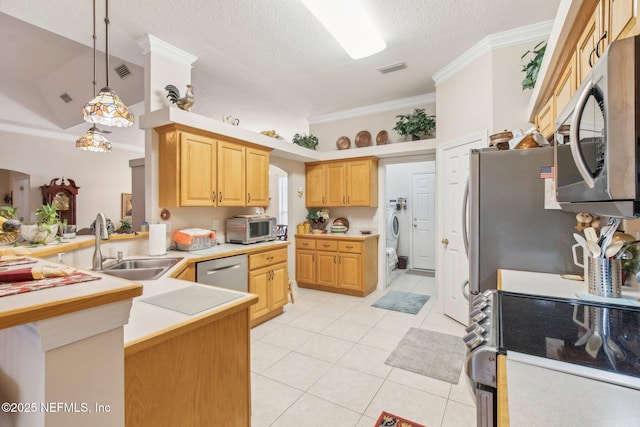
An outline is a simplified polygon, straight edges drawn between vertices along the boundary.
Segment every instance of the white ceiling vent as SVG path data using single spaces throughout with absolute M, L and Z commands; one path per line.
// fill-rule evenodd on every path
M 123 79 L 131 75 L 132 74 L 128 67 L 124 64 L 122 64 L 115 68 L 114 69 L 120 78 Z
M 72 101 L 72 99 L 69 94 L 65 92 L 59 97 L 66 103 L 68 103 Z
M 401 70 L 406 68 L 406 64 L 403 62 L 399 63 L 398 63 L 381 67 L 377 69 L 379 71 L 383 74 L 391 73 L 392 72 Z

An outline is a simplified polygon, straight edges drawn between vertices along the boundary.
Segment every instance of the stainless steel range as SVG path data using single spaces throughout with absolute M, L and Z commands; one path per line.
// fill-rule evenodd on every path
M 469 349 L 466 362 L 466 373 L 469 384 L 476 397 L 478 426 L 496 426 L 497 404 L 497 359 L 499 354 L 504 354 L 508 359 L 633 389 L 640 390 L 640 307 L 606 304 L 576 300 L 537 296 L 490 290 L 474 297 L 471 303 L 470 320 L 464 340 Z

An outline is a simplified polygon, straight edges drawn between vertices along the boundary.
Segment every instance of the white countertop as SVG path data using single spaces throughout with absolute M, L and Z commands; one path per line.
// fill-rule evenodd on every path
M 622 286 L 622 298 L 604 298 L 589 294 L 587 284 L 583 281 L 567 279 L 558 274 L 553 274 L 501 269 L 499 272 L 499 280 L 502 290 L 510 292 L 555 297 L 560 298 L 579 299 L 591 301 L 602 302 L 635 306 L 640 306 L 640 290 Z
M 0 298 L 0 313 L 24 309 L 28 307 L 51 304 L 53 301 L 66 300 L 129 287 L 139 284 L 143 284 L 142 295 L 134 298 L 129 320 L 124 329 L 124 340 L 125 346 L 133 342 L 185 323 L 223 310 L 230 306 L 249 300 L 254 295 L 197 283 L 167 277 L 177 270 L 186 262 L 203 260 L 213 257 L 223 257 L 270 248 L 287 247 L 289 241 L 273 241 L 248 245 L 223 244 L 196 251 L 168 251 L 163 257 L 178 257 L 184 259 L 168 270 L 160 279 L 133 282 L 105 274 L 84 270 L 88 273 L 100 276 L 99 280 L 34 291 Z M 241 296 L 239 298 L 204 311 L 191 315 L 146 303 L 140 300 L 153 296 L 196 285 L 206 287 L 222 294 L 232 294 Z M 33 256 L 37 258 L 39 250 L 51 250 L 51 244 L 34 250 Z M 131 255 L 124 259 L 141 258 L 158 258 L 145 255 Z M 75 243 L 89 239 L 93 240 L 94 236 L 79 236 Z M 58 264 L 53 262 L 41 260 L 37 264 Z M 8 268 L 20 268 L 28 265 L 21 265 Z
M 556 426 L 561 427 L 572 426 L 591 427 L 637 425 L 640 419 L 640 391 L 626 387 L 583 377 L 584 371 L 577 366 L 573 373 L 563 372 L 568 364 L 543 358 L 517 354 L 507 352 L 507 381 L 509 420 L 511 426 Z M 563 298 L 591 300 L 585 282 L 565 279 L 556 274 L 551 274 L 509 270 L 499 270 L 502 290 L 511 292 Z M 630 305 L 634 305 L 640 295 L 639 290 L 623 288 L 623 298 L 606 298 L 607 302 L 620 303 L 624 300 L 628 300 Z

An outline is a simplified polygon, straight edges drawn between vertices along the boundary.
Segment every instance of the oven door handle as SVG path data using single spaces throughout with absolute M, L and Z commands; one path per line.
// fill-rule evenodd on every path
M 580 119 L 590 95 L 594 93 L 595 85 L 594 81 L 590 81 L 585 87 L 578 99 L 575 108 L 570 130 L 570 143 L 569 143 L 572 156 L 579 173 L 588 187 L 592 189 L 595 187 L 595 177 L 589 170 L 580 148 L 579 145 L 579 129 Z

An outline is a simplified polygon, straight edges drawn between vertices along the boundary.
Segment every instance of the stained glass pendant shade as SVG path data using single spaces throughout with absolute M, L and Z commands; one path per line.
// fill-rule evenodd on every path
M 102 134 L 99 129 L 94 126 L 92 126 L 85 134 L 76 141 L 76 148 L 81 149 L 86 151 L 99 152 L 110 152 L 112 148 L 111 144 Z
M 109 87 L 109 23 L 110 23 L 108 11 L 109 0 L 105 1 L 105 33 L 106 77 L 106 86 L 100 90 L 98 95 L 84 106 L 83 111 L 84 120 L 88 122 L 107 126 L 124 127 L 128 127 L 134 124 L 134 116 L 120 99 L 114 90 Z M 95 71 L 94 73 L 94 82 L 95 80 Z

